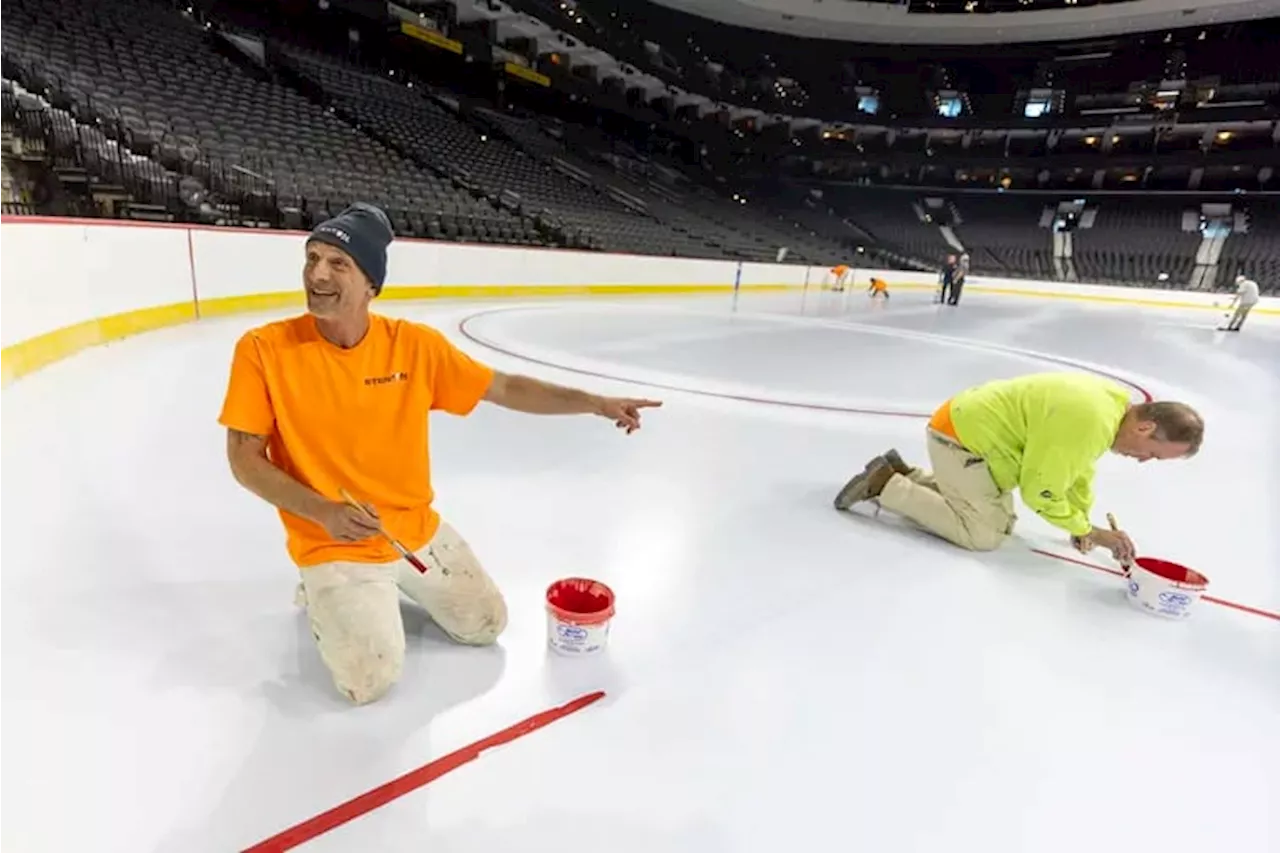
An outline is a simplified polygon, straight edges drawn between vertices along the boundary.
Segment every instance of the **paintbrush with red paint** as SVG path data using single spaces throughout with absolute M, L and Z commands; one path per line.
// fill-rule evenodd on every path
M 424 574 L 428 572 L 428 567 L 396 539 L 387 533 L 374 513 L 366 506 L 356 500 L 344 489 L 340 489 L 340 493 L 344 501 L 349 505 L 364 512 L 377 524 L 377 528 L 380 534 L 389 541 L 405 560 L 415 567 L 419 572 Z
M 1114 515 L 1107 512 L 1106 517 L 1108 521 L 1110 529 L 1114 532 L 1119 532 L 1120 530 L 1116 519 Z M 1126 576 L 1130 573 L 1131 568 L 1131 564 L 1127 563 L 1122 563 L 1122 567 Z

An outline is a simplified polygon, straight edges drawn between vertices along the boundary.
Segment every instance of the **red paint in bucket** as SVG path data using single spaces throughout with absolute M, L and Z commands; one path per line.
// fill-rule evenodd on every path
M 1179 586 L 1202 590 L 1208 585 L 1208 579 L 1199 573 L 1189 568 L 1173 562 L 1150 557 L 1137 557 L 1135 563 L 1147 571 Z
M 548 610 L 561 622 L 578 625 L 597 625 L 608 621 L 615 613 L 615 599 L 613 591 L 606 585 L 598 581 L 585 578 L 567 578 L 555 582 L 548 587 L 546 594 Z

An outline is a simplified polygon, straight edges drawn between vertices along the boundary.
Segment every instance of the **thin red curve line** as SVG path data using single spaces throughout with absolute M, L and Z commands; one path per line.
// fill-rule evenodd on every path
M 928 418 L 931 414 L 923 414 L 864 409 L 754 397 L 675 386 L 628 378 L 569 366 L 528 356 L 506 349 L 468 331 L 467 323 L 480 317 L 504 311 L 522 310 L 518 308 L 502 308 L 478 312 L 463 318 L 458 325 L 459 332 L 472 342 L 508 356 L 539 365 L 603 379 L 704 396 L 747 402 L 812 410 L 895 417 Z M 1056 360 L 1051 357 L 1035 355 L 1030 357 L 1075 367 L 1127 385 L 1137 390 L 1147 402 L 1154 398 L 1147 389 L 1130 380 L 1108 373 Z M 1280 614 L 1205 594 L 1202 600 L 1280 622 Z M 1118 570 L 1040 549 L 1031 549 L 1034 553 L 1118 576 L 1124 575 Z
M 469 330 L 467 325 L 474 320 L 497 313 L 522 310 L 518 308 L 500 308 L 477 312 L 460 319 L 457 327 L 460 334 L 474 343 L 504 355 L 542 366 L 600 379 L 638 385 L 663 390 L 734 401 L 799 409 L 887 417 L 929 419 L 933 413 L 902 412 L 803 402 L 712 391 L 633 378 L 563 364 L 527 355 L 495 343 Z M 1059 364 L 1090 373 L 1125 385 L 1137 391 L 1146 403 L 1155 399 L 1146 388 L 1128 379 L 1103 371 L 1044 355 L 1019 353 L 1025 357 L 1054 364 Z M 991 352 L 1001 352 L 998 348 Z
M 531 733 L 590 705 L 605 697 L 603 690 L 579 697 L 559 707 L 539 713 L 483 739 L 463 747 L 281 832 L 242 851 L 242 853 L 275 853 L 292 849 L 324 833 L 380 807 L 435 780 L 480 756 L 484 751 L 510 742 Z
M 497 309 L 475 313 L 464 318 L 458 324 L 459 333 L 472 342 L 498 353 L 530 363 L 591 377 L 664 390 L 735 401 L 819 411 L 924 419 L 932 416 L 927 413 L 898 412 L 847 407 L 830 404 L 808 403 L 711 391 L 630 378 L 566 365 L 533 357 L 507 349 L 469 331 L 467 325 L 470 321 L 498 311 L 511 309 Z
M 1215 604 L 1273 620 L 1280 621 L 1280 613 L 1274 612 L 1205 594 L 1201 599 Z M 1064 555 L 1040 549 L 1033 548 L 1031 552 L 1047 557 L 1074 564 L 1120 577 L 1125 576 L 1122 571 Z

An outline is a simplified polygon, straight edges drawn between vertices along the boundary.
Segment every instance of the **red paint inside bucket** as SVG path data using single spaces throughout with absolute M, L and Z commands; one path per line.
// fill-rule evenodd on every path
M 1194 587 L 1203 588 L 1209 583 L 1207 578 L 1195 571 L 1179 564 L 1155 558 L 1140 557 L 1134 562 L 1149 572 L 1167 580 L 1180 584 Z
M 554 582 L 547 590 L 546 597 L 548 607 L 557 618 L 565 622 L 590 625 L 602 623 L 614 616 L 614 592 L 603 583 L 585 578 L 568 578 Z

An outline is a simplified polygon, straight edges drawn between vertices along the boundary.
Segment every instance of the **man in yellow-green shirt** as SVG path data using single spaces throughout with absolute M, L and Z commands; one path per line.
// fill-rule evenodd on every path
M 1016 518 L 1012 503 L 1012 491 L 1019 488 L 1024 504 L 1043 518 L 1068 533 L 1081 551 L 1104 546 L 1123 564 L 1133 558 L 1133 545 L 1127 534 L 1091 524 L 1095 462 L 1108 451 L 1139 460 L 1187 458 L 1197 453 L 1203 438 L 1204 421 L 1189 405 L 1173 402 L 1131 403 L 1127 389 L 1111 380 L 1081 373 L 1047 373 L 995 381 L 963 391 L 942 405 L 932 417 L 926 431 L 933 473 L 906 465 L 893 449 L 869 462 L 864 471 L 852 478 L 835 498 L 836 509 L 846 510 L 860 501 L 873 500 L 943 538 L 970 550 L 995 550 L 1012 531 Z

